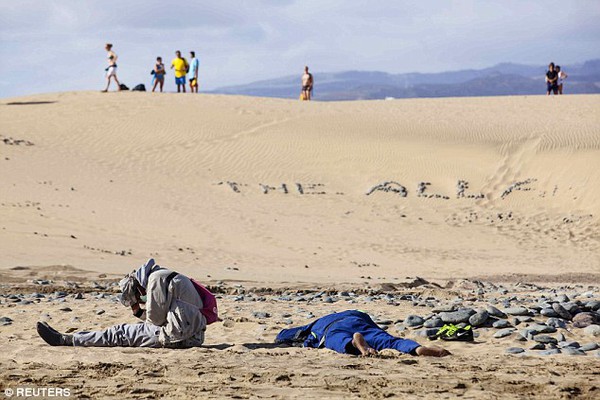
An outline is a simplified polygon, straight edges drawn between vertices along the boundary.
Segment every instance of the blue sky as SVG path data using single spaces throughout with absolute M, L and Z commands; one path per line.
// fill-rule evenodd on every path
M 201 90 L 301 73 L 304 65 L 309 65 L 314 73 L 348 70 L 376 70 L 394 73 L 409 72 L 434 72 L 467 68 L 481 68 L 504 62 L 547 65 L 550 60 L 564 65 L 600 57 L 600 0 L 528 1 L 524 0 L 436 1 L 301 0 L 207 1 L 176 2 L 147 0 L 0 0 L 0 98 L 34 93 L 76 90 L 100 90 L 104 83 L 105 54 L 103 47 L 105 42 L 112 42 L 119 57 L 119 78 L 130 86 L 140 83 L 149 84 L 151 70 L 156 56 L 161 55 L 169 64 L 175 50 L 180 49 L 186 55 L 193 49 L 199 56 Z M 173 74 L 168 74 L 166 88 L 173 91 Z

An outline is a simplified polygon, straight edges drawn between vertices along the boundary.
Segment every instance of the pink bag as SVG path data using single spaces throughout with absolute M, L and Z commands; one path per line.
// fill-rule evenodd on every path
M 218 309 L 216 297 L 204 286 L 194 279 L 190 279 L 201 299 L 203 303 L 203 308 L 199 310 L 205 317 L 208 325 L 221 320 L 218 315 Z

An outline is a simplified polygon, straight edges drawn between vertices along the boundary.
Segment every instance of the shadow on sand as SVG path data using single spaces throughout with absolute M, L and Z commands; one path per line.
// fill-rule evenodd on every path
M 31 101 L 27 102 L 11 102 L 5 104 L 7 105 L 35 105 L 52 104 L 58 102 L 56 101 Z

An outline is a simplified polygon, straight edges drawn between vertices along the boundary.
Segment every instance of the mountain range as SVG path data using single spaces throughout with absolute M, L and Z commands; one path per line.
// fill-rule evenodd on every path
M 329 101 L 382 99 L 391 98 L 414 98 L 522 95 L 545 94 L 546 88 L 544 78 L 547 67 L 543 65 L 536 66 L 510 63 L 503 63 L 484 69 L 472 69 L 434 73 L 411 73 L 393 74 L 377 71 L 348 71 L 332 73 L 313 73 L 315 83 L 313 96 L 315 100 Z M 283 98 L 298 98 L 300 93 L 300 74 L 268 80 L 263 80 L 241 85 L 217 88 L 211 93 L 244 95 Z M 562 70 L 568 74 L 564 87 L 565 94 L 600 93 L 600 59 L 593 59 L 582 63 L 562 66 Z

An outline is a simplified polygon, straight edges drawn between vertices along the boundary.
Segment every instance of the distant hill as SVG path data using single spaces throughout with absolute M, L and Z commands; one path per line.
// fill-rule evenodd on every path
M 545 94 L 544 75 L 546 71 L 546 65 L 534 66 L 509 63 L 502 63 L 492 67 L 478 70 L 465 70 L 426 74 L 418 73 L 393 74 L 375 71 L 349 71 L 334 73 L 315 73 L 315 99 L 328 101 L 341 100 L 355 100 L 395 98 L 488 96 Z M 216 88 L 212 93 L 231 94 L 285 98 L 297 98 L 300 92 L 299 75 L 293 75 L 270 80 L 259 81 L 243 85 Z M 600 93 L 600 59 L 595 59 L 579 64 L 561 66 L 568 76 L 565 86 L 565 94 Z

